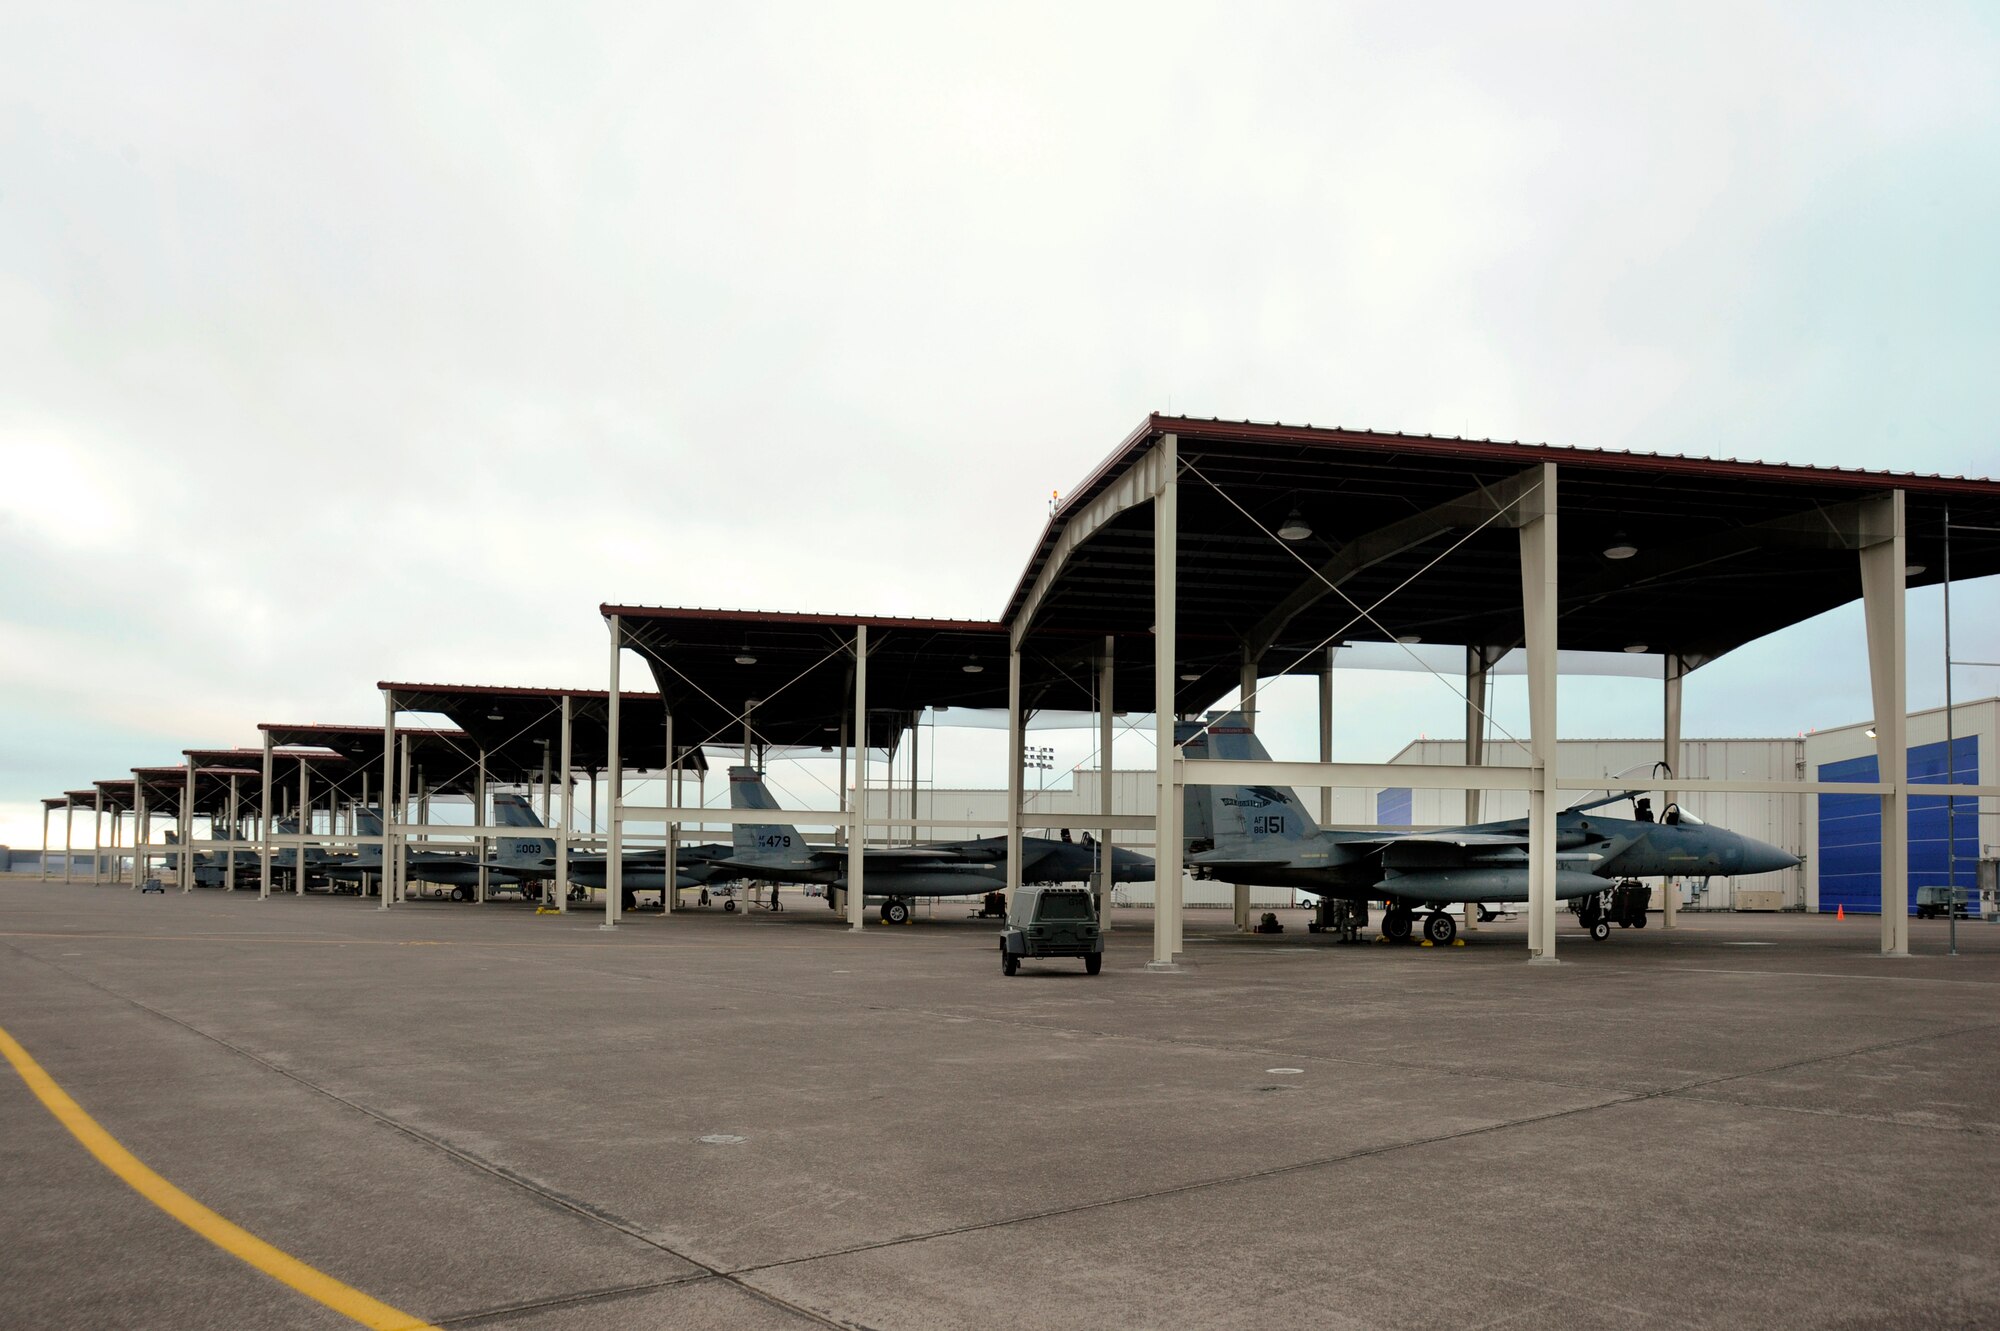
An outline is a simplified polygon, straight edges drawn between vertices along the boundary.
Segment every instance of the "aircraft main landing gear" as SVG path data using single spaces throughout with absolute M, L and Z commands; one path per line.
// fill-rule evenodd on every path
M 1409 941 L 1412 935 L 1414 923 L 1414 914 L 1407 908 L 1398 906 L 1390 909 L 1384 914 L 1381 925 L 1381 935 L 1392 942 L 1401 943 Z
M 1433 945 L 1441 947 L 1448 946 L 1453 942 L 1457 931 L 1456 920 L 1442 909 L 1428 913 L 1425 917 L 1423 928 L 1424 935 Z
M 880 917 L 885 923 L 896 925 L 904 924 L 909 920 L 911 913 L 908 903 L 901 898 L 891 897 L 884 902 L 880 908 Z

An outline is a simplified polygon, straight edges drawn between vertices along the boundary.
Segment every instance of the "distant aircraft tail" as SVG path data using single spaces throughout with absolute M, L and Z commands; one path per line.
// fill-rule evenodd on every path
M 496 856 L 502 863 L 538 863 L 556 857 L 555 840 L 545 837 L 506 837 L 496 840 Z M 503 792 L 494 796 L 496 822 L 502 826 L 520 828 L 545 829 L 545 825 L 536 814 L 530 801 L 519 793 Z
M 811 859 L 812 853 L 804 838 L 793 825 L 773 824 L 735 824 L 732 830 L 733 858 L 772 861 L 783 864 L 802 863 Z M 736 766 L 730 768 L 731 808 L 736 809 L 779 810 L 779 806 L 763 781 L 762 774 L 754 767 Z
M 357 806 L 353 813 L 355 831 L 357 835 L 368 837 L 379 837 L 383 834 L 384 826 L 379 807 L 374 805 Z
M 1273 786 L 1185 786 L 1183 841 L 1198 843 L 1206 840 L 1212 847 L 1242 853 L 1251 845 L 1311 841 L 1319 836 L 1319 827 L 1293 788 Z M 1185 757 L 1192 761 L 1215 759 L 1269 761 L 1269 754 L 1239 713 L 1233 711 L 1210 717 L 1206 723 L 1180 722 L 1175 733 Z

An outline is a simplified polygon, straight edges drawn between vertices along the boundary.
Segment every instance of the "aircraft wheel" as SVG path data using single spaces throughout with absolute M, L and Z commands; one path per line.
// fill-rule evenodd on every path
M 1019 967 L 1019 959 L 1014 954 L 1007 952 L 1003 948 L 1001 958 L 1003 975 L 1011 977 L 1017 974 Z
M 1412 912 L 1399 908 L 1386 912 L 1383 917 L 1381 925 L 1382 935 L 1394 942 L 1407 942 L 1411 936 L 1413 924 Z
M 1599 919 L 1591 928 L 1590 933 L 1593 940 L 1604 941 L 1610 935 L 1610 926 L 1608 922 Z
M 1103 956 L 1100 952 L 1086 955 L 1085 960 L 1085 968 L 1088 975 L 1098 975 L 1102 968 Z
M 466 890 L 462 887 L 454 887 L 451 892 L 450 896 L 452 901 L 457 902 L 462 902 L 467 899 Z
M 1632 923 L 1634 928 L 1642 929 L 1646 927 L 1646 921 L 1645 916 L 1641 913 Z
M 1456 921 L 1449 914 L 1438 910 L 1427 915 L 1423 925 L 1425 937 L 1436 946 L 1448 946 L 1454 940 L 1457 930 Z
M 882 905 L 882 917 L 888 924 L 899 925 L 908 921 L 911 913 L 909 905 L 900 898 L 893 898 Z
M 727 913 L 734 913 L 737 909 L 737 901 L 733 898 L 726 898 L 723 903 L 723 910 Z

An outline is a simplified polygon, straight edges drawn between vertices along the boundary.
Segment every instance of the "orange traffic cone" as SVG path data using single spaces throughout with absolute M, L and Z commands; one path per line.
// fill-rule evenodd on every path
M 1837 920 L 1844 920 L 1844 904 L 1837 904 L 1837 910 L 1836 914 Z

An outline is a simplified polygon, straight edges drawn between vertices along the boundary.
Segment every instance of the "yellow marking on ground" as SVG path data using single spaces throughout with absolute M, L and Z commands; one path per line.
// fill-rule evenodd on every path
M 84 1111 L 4 1028 L 0 1028 L 0 1052 L 54 1117 L 104 1166 L 160 1209 L 223 1250 L 330 1309 L 376 1331 L 437 1331 L 431 1324 L 374 1299 L 282 1251 L 193 1199 L 139 1160 Z

